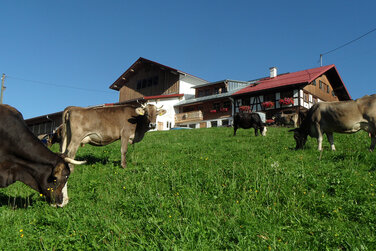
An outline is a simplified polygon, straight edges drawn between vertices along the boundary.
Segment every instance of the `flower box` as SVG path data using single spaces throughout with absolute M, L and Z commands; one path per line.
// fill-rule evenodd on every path
M 214 109 L 209 111 L 211 112 L 209 113 L 216 113 L 218 111 Z
M 241 111 L 250 111 L 250 106 L 240 106 L 239 109 Z
M 228 108 L 221 108 L 220 111 L 223 112 L 227 112 L 228 110 Z
M 293 98 L 289 98 L 285 97 L 284 99 L 280 99 L 279 102 L 281 105 L 290 105 L 294 104 L 294 100 Z
M 261 104 L 263 108 L 264 107 L 265 109 L 269 108 L 273 108 L 275 104 L 274 103 L 273 101 L 266 101 Z

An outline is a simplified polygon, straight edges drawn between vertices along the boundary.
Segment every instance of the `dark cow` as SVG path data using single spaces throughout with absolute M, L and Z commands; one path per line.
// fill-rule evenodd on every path
M 55 129 L 51 135 L 50 134 L 47 140 L 47 146 L 50 147 L 54 144 L 57 143 L 59 143 L 60 144 L 62 140 L 62 125 L 61 125 Z
M 305 145 L 308 135 L 317 139 L 318 143 L 318 150 L 322 151 L 322 146 L 323 134 L 326 134 L 332 150 L 335 150 L 333 139 L 333 132 L 342 133 L 354 133 L 363 130 L 369 133 L 371 137 L 371 141 L 370 150 L 373 151 L 376 143 L 376 94 L 369 96 L 368 95 L 356 100 L 332 102 L 320 102 L 311 107 L 308 112 L 300 127 L 292 130 L 294 133 L 294 138 L 296 142 L 296 149 L 301 149 Z
M 258 130 L 260 130 L 260 133 L 264 136 L 266 136 L 267 129 L 266 128 L 262 122 L 260 115 L 257 113 L 236 113 L 234 116 L 234 120 L 233 124 L 234 130 L 234 137 L 236 134 L 236 132 L 238 128 L 248 129 L 253 128 L 255 129 L 255 136 L 258 136 Z
M 66 108 L 63 113 L 63 123 L 61 151 L 73 159 L 81 143 L 88 143 L 95 146 L 103 146 L 111 143 L 117 140 L 121 139 L 121 166 L 126 169 L 126 155 L 128 143 L 133 144 L 141 141 L 148 130 L 155 128 L 157 115 L 163 115 L 166 111 L 156 107 L 150 104 L 138 107 L 127 105 L 119 105 L 108 107 L 94 107 L 90 108 L 72 107 Z
M 21 181 L 41 194 L 45 195 L 48 202 L 56 206 L 62 207 L 68 203 L 67 185 L 67 181 L 70 174 L 70 170 L 67 163 L 76 164 L 82 164 L 85 162 L 80 162 L 54 153 L 47 148 L 29 129 L 24 121 L 22 114 L 12 107 L 7 105 L 0 105 L 0 187 L 6 187 L 17 181 Z

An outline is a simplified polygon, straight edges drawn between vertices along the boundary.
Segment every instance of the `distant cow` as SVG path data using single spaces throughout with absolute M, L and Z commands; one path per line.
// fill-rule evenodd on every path
M 127 105 L 122 105 L 107 107 L 95 107 L 89 108 L 73 107 L 69 107 L 64 110 L 62 119 L 63 123 L 61 151 L 69 157 L 74 157 L 81 143 L 88 143 L 95 146 L 103 146 L 111 143 L 117 140 L 121 139 L 121 166 L 126 169 L 126 156 L 128 143 L 133 144 L 141 141 L 148 130 L 155 128 L 157 115 L 163 115 L 166 111 L 156 107 L 156 106 L 150 104 L 139 107 Z
M 67 181 L 70 174 L 70 170 L 67 163 L 78 164 L 82 164 L 85 162 L 80 162 L 54 153 L 47 148 L 29 129 L 24 121 L 22 114 L 12 107 L 7 105 L 0 105 L 0 187 L 6 187 L 17 181 L 21 181 L 41 194 L 45 195 L 48 202 L 56 206 L 62 207 L 68 203 L 67 185 Z
M 50 134 L 47 140 L 47 146 L 50 147 L 54 144 L 57 143 L 59 143 L 60 144 L 62 140 L 62 125 L 61 125 L 55 129 L 51 135 Z
M 299 116 L 297 113 L 287 114 L 286 114 L 282 112 L 275 114 L 274 118 L 276 125 L 283 126 L 294 125 L 292 126 L 297 127 Z
M 294 138 L 296 142 L 296 149 L 301 149 L 305 145 L 308 135 L 317 139 L 318 143 L 318 150 L 322 150 L 323 133 L 326 134 L 332 150 L 335 150 L 333 139 L 333 132 L 344 133 L 354 133 L 363 130 L 369 133 L 371 137 L 371 141 L 370 150 L 373 151 L 375 147 L 376 141 L 376 94 L 369 96 L 368 95 L 356 100 L 332 102 L 320 102 L 311 107 L 308 112 L 300 127 L 292 130 L 294 133 Z
M 260 115 L 257 113 L 236 113 L 234 116 L 234 120 L 233 124 L 234 130 L 234 136 L 236 136 L 236 132 L 238 128 L 248 129 L 253 128 L 255 129 L 255 136 L 258 136 L 258 130 L 260 130 L 260 133 L 264 136 L 266 136 L 267 129 L 266 128 L 262 122 Z

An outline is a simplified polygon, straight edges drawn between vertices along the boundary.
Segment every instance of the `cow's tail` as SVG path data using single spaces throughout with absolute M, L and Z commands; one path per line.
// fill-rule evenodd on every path
M 62 137 L 60 146 L 60 150 L 63 155 L 66 151 L 68 142 L 68 137 L 70 137 L 69 133 L 70 131 L 70 123 L 69 119 L 70 115 L 70 111 L 69 109 L 65 109 L 62 116 L 62 124 L 61 137 Z

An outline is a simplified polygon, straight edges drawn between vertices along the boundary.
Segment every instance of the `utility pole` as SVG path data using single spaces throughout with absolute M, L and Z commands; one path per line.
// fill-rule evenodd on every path
M 6 88 L 7 87 L 4 87 L 5 74 L 3 72 L 1 80 L 1 93 L 0 100 L 0 104 L 3 104 L 3 93 Z

